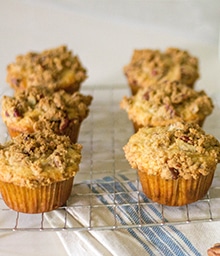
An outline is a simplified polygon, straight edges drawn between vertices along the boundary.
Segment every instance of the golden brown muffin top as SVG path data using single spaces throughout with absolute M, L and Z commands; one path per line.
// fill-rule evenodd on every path
M 171 81 L 179 81 L 191 87 L 192 87 L 197 78 L 199 78 L 198 65 L 198 59 L 190 55 L 187 51 L 176 48 L 169 48 L 164 52 L 157 50 L 146 49 L 138 50 L 134 50 L 133 55 L 129 64 L 124 67 L 124 72 L 127 77 L 130 84 L 135 84 L 140 87 L 146 87 L 156 82 Z
M 78 57 L 73 55 L 71 51 L 66 48 L 68 47 L 64 45 L 59 47 L 43 51 L 39 53 L 37 52 L 30 52 L 24 55 L 18 55 L 14 63 L 9 64 L 7 68 L 7 82 L 16 90 L 17 88 L 22 89 L 32 86 L 37 86 L 43 84 L 49 88 L 54 90 L 61 89 L 66 89 L 70 85 L 78 84 L 82 82 L 86 79 L 86 69 L 82 65 Z
M 39 186 L 49 185 L 54 182 L 62 181 L 74 176 L 78 170 L 81 159 L 81 150 L 82 146 L 79 144 L 72 144 L 68 137 L 56 135 L 44 129 L 35 133 L 29 134 L 22 134 L 5 143 L 6 144 L 0 146 L 0 177 L 1 181 L 11 183 L 21 186 L 26 186 L 32 188 Z
M 204 91 L 196 91 L 183 84 L 176 82 L 163 82 L 165 83 L 155 84 L 150 86 L 139 90 L 136 95 L 129 97 L 124 97 L 121 102 L 120 105 L 128 114 L 129 119 L 135 122 L 139 125 L 144 126 L 149 126 L 166 125 L 174 122 L 183 120 L 185 121 L 198 123 L 202 120 L 207 116 L 211 114 L 213 109 L 213 104 L 211 99 L 207 95 Z
M 54 125 L 58 125 L 58 128 L 61 132 L 68 125 L 70 121 L 80 122 L 88 116 L 89 110 L 89 105 L 91 104 L 92 98 L 90 95 L 86 96 L 78 92 L 71 94 L 67 93 L 63 90 L 61 90 L 54 92 L 45 87 L 30 87 L 25 90 L 26 91 L 18 92 L 12 97 L 8 96 L 3 96 L 2 103 L 2 116 L 3 120 L 7 125 L 11 124 L 15 124 L 17 126 L 21 125 L 23 127 L 33 127 L 34 124 L 36 128 L 42 122 L 49 127 L 53 127 Z
M 196 179 L 201 174 L 205 176 L 216 169 L 216 165 L 220 162 L 220 142 L 213 136 L 205 133 L 203 129 L 199 125 L 186 123 L 177 122 L 177 123 L 164 127 L 155 127 L 149 128 L 145 127 L 140 129 L 137 133 L 131 136 L 128 142 L 124 147 L 125 155 L 131 166 L 133 168 L 143 172 L 146 172 L 150 175 L 159 175 L 165 179 L 176 179 L 179 177 L 186 179 L 192 178 Z

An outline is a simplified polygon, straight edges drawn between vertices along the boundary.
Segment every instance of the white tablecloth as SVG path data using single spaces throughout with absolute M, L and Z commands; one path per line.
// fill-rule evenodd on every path
M 199 221 L 209 214 L 207 210 L 207 202 L 199 202 L 191 205 L 189 210 L 191 223 L 179 225 L 150 225 L 159 222 L 161 217 L 161 206 L 156 204 L 149 204 L 142 208 L 139 213 L 138 205 L 132 205 L 131 202 L 136 202 L 136 197 L 126 192 L 131 191 L 135 191 L 135 185 L 131 182 L 124 184 L 120 182 L 116 183 L 116 191 L 112 186 L 111 181 L 113 181 L 112 177 L 106 177 L 103 179 L 98 180 L 96 188 L 92 190 L 97 194 L 96 202 L 92 204 L 101 209 L 95 210 L 92 227 L 99 227 L 99 230 L 67 232 L 59 232 L 58 234 L 69 255 L 97 255 L 165 255 L 195 255 L 199 256 L 206 255 L 207 248 L 218 242 L 220 237 L 220 222 Z M 75 226 L 76 220 L 79 227 L 85 227 L 88 225 L 87 220 L 88 220 L 87 211 L 82 207 L 68 207 L 68 212 L 73 218 L 69 218 L 68 227 Z M 182 221 L 184 217 L 182 215 L 185 213 L 184 208 L 169 207 L 165 210 L 165 221 L 169 222 Z M 52 212 L 47 214 L 48 221 L 52 226 L 56 227 L 63 224 L 63 215 L 62 211 L 57 211 L 56 213 Z M 117 208 L 116 213 L 117 222 L 115 230 L 109 230 L 104 227 L 111 227 L 115 223 L 114 216 L 115 212 L 113 207 L 102 207 L 99 205 L 110 205 L 116 199 Z M 215 205 L 213 205 L 212 212 L 214 216 L 220 220 L 220 214 L 219 207 L 220 199 L 216 199 Z M 141 215 L 143 228 L 116 228 L 120 226 L 139 224 L 139 214 Z M 88 189 L 86 185 L 75 185 L 74 194 Z M 147 198 L 141 193 L 141 202 L 147 201 Z M 76 203 L 73 195 L 68 205 Z M 114 193 L 119 191 L 124 193 L 120 193 L 114 198 Z M 129 202 L 129 206 L 121 203 Z M 149 226 L 144 226 L 143 223 L 148 223 Z M 123 179 L 128 180 L 124 175 Z

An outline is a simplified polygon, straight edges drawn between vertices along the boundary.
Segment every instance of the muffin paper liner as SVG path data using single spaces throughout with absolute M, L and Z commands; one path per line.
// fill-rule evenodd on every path
M 206 176 L 200 175 L 197 180 L 192 178 L 187 180 L 183 178 L 179 177 L 178 179 L 168 180 L 164 179 L 157 175 L 148 175 L 146 172 L 138 171 L 139 178 L 142 186 L 143 191 L 150 200 L 154 201 L 164 205 L 173 206 L 180 206 L 192 203 L 204 197 L 208 191 L 211 185 L 214 175 L 214 171 L 210 171 L 210 173 Z
M 0 181 L 0 188 L 3 199 L 7 206 L 12 209 L 19 212 L 28 213 L 38 213 L 47 212 L 55 209 L 61 206 L 65 205 L 66 202 L 70 195 L 73 183 L 74 177 L 72 177 L 67 180 L 62 181 L 53 183 L 50 185 L 44 186 L 40 186 L 36 188 L 30 188 L 22 186 L 15 185 L 12 183 L 8 183 Z

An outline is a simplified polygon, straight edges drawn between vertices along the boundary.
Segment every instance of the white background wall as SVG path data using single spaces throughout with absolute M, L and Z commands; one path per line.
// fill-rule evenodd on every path
M 218 79 L 217 74 L 219 69 L 217 60 L 218 50 L 220 15 L 220 0 L 89 0 L 85 1 L 73 0 L 6 0 L 0 0 L 0 78 L 1 84 L 5 86 L 6 65 L 14 60 L 16 55 L 25 53 L 31 50 L 39 51 L 62 44 L 67 44 L 80 58 L 83 64 L 87 67 L 89 76 L 85 84 L 90 85 L 100 85 L 127 84 L 121 69 L 130 59 L 132 52 L 135 48 L 155 48 L 164 49 L 171 46 L 187 49 L 194 55 L 199 56 L 202 75 L 198 83 L 200 87 L 206 87 L 208 82 L 211 89 Z

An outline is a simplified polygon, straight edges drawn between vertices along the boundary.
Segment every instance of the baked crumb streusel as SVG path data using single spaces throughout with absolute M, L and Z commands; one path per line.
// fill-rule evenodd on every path
M 199 78 L 198 63 L 198 59 L 190 55 L 187 51 L 176 48 L 169 48 L 164 52 L 157 50 L 145 49 L 139 50 L 135 50 L 131 59 L 130 63 L 124 67 L 124 72 L 127 78 L 132 90 L 134 95 L 140 87 L 141 88 L 160 82 L 169 81 L 178 81 L 185 84 L 192 88 L 195 82 Z
M 150 86 L 146 88 L 140 89 L 137 94 L 130 97 L 124 97 L 121 102 L 120 105 L 128 114 L 129 119 L 136 123 L 139 127 L 146 126 L 150 126 L 165 125 L 179 121 L 183 120 L 188 122 L 203 123 L 205 117 L 211 114 L 214 106 L 210 97 L 203 91 L 197 91 L 185 85 L 178 82 L 163 82 L 165 83 L 155 84 Z
M 74 175 L 78 171 L 78 167 L 81 160 L 81 149 L 83 147 L 79 144 L 73 144 L 68 137 L 56 135 L 45 129 L 32 134 L 22 134 L 14 138 L 0 147 L 0 180 L 4 182 L 11 183 L 16 185 L 29 187 L 32 188 L 39 186 L 44 186 L 56 182 L 66 180 Z
M 64 45 L 59 47 L 51 49 L 46 50 L 42 52 L 30 52 L 24 55 L 18 55 L 14 63 L 9 64 L 7 68 L 7 76 L 6 81 L 16 90 L 23 90 L 31 86 L 43 85 L 54 90 L 64 89 L 64 90 L 72 92 L 78 90 L 80 85 L 87 77 L 86 70 L 82 65 L 78 57 L 73 55 L 71 51 L 66 48 L 68 47 Z

